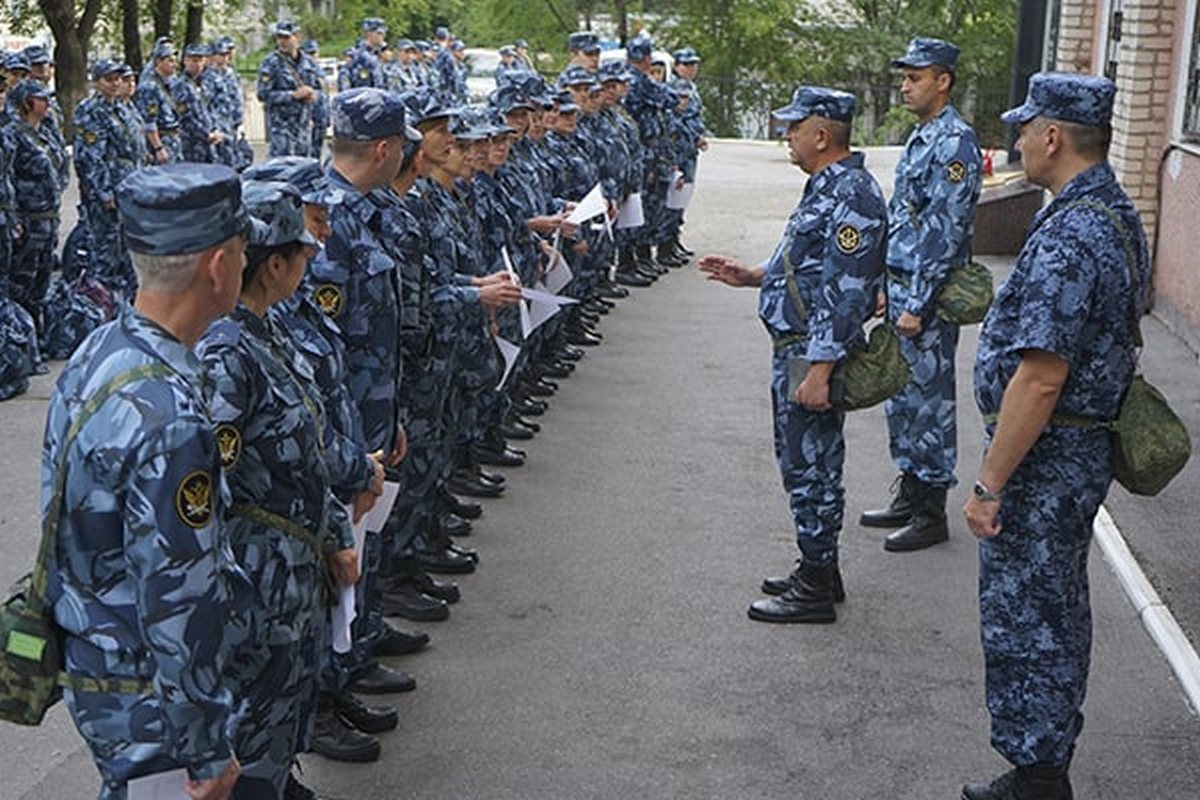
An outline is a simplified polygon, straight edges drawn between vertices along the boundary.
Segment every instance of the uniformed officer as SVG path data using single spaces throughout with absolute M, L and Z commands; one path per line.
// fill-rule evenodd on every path
M 307 58 L 303 63 L 305 68 L 303 74 L 306 83 L 314 89 L 316 97 L 312 105 L 312 139 L 310 157 L 320 160 L 323 156 L 324 147 L 330 115 L 329 95 L 327 89 L 323 70 L 319 63 L 319 44 L 316 40 L 308 39 L 303 42 L 300 49 Z
M 673 52 L 673 77 L 670 82 L 671 87 L 688 99 L 686 104 L 677 121 L 679 128 L 679 153 L 681 174 L 677 188 L 682 189 L 683 183 L 695 183 L 699 152 L 707 150 L 708 144 L 703 119 L 703 105 L 701 96 L 695 82 L 701 60 L 694 48 L 686 47 Z M 667 242 L 673 255 L 686 260 L 695 254 L 680 243 L 680 230 L 685 209 L 668 209 L 668 220 Z
M 844 411 L 837 407 L 836 365 L 864 343 L 862 324 L 871 314 L 882 278 L 887 226 L 886 204 L 878 184 L 864 167 L 864 156 L 849 149 L 854 97 L 846 93 L 818 87 L 799 87 L 789 105 L 774 112 L 775 117 L 789 124 L 787 135 L 791 161 L 811 176 L 773 255 L 762 266 L 750 267 L 724 256 L 705 256 L 699 266 L 710 278 L 734 286 L 760 286 L 759 315 L 773 338 L 772 396 L 775 419 L 775 447 L 791 509 L 801 556 L 796 570 L 788 577 L 766 579 L 762 590 L 774 596 L 752 603 L 748 616 L 759 621 L 794 623 L 828 623 L 836 620 L 834 604 L 844 597 L 838 563 L 838 536 L 843 518 Z M 796 389 L 789 388 L 793 380 L 802 380 Z
M 202 366 L 191 349 L 212 320 L 232 309 L 239 292 L 248 224 L 236 173 L 219 165 L 173 165 L 134 173 L 121 184 L 117 200 L 141 287 L 132 306 L 123 306 L 119 318 L 92 333 L 64 368 L 50 400 L 42 458 L 42 513 L 58 519 L 49 597 L 64 635 L 65 670 L 71 678 L 64 694 L 69 712 L 91 750 L 102 779 L 100 800 L 121 800 L 128 779 L 183 767 L 189 771 L 187 791 L 194 797 L 227 798 L 240 770 L 226 730 L 233 697 L 219 676 L 245 622 L 239 606 L 251 588 L 234 560 L 222 519 L 228 501 L 217 440 L 202 392 Z M 68 428 L 81 423 L 76 437 L 68 442 Z M 66 469 L 61 498 L 55 487 Z
M 294 21 L 280 20 L 273 28 L 277 49 L 265 58 L 259 68 L 256 87 L 258 100 L 264 105 L 269 146 L 269 157 L 292 155 L 309 156 L 312 145 L 312 109 L 318 98 L 316 90 L 304 80 L 306 56 L 299 51 L 297 39 L 298 29 Z
M 349 64 L 345 68 L 348 75 L 346 88 L 372 87 L 379 88 L 387 88 L 380 57 L 380 53 L 385 46 L 388 27 L 382 19 L 370 16 L 362 21 L 362 39 L 354 51 Z
M 357 582 L 358 562 L 348 517 L 332 493 L 324 454 L 325 408 L 308 362 L 294 349 L 286 332 L 267 315 L 270 307 L 294 293 L 318 241 L 306 230 L 299 193 L 286 183 L 249 181 L 243 188 L 246 205 L 256 223 L 250 239 L 238 306 L 206 331 L 196 349 L 208 373 L 207 392 L 223 469 L 232 495 L 226 524 L 233 552 L 256 588 L 252 604 L 254 640 L 241 646 L 224 671 L 235 695 L 234 742 L 243 770 L 232 796 L 249 800 L 284 797 L 294 759 L 306 734 L 314 703 L 324 611 L 321 606 L 322 572 L 327 569 L 336 586 L 352 586 Z
M 121 92 L 123 65 L 101 58 L 91 68 L 95 91 L 77 105 L 74 117 L 74 161 L 86 226 L 89 266 L 94 276 L 111 289 L 124 291 L 131 297 L 136 286 L 136 278 L 123 241 L 117 206 L 117 186 L 140 166 L 146 155 L 144 125 L 122 114 Z
M 8 126 L 13 146 L 12 179 L 20 230 L 14 242 L 13 259 L 9 285 L 11 296 L 27 310 L 40 331 L 41 327 L 41 306 L 49 286 L 50 275 L 56 264 L 61 196 L 66 186 L 67 154 L 47 122 L 50 112 L 50 95 L 44 84 L 28 78 L 9 91 L 8 98 L 17 118 Z
M 182 160 L 182 149 L 179 134 L 179 119 L 174 100 L 169 87 L 176 71 L 176 58 L 173 46 L 168 43 L 156 45 L 152 52 L 152 68 L 139 84 L 134 95 L 135 103 L 144 121 L 144 131 L 150 163 L 160 165 Z
M 12 247 L 14 232 L 18 222 L 12 177 L 13 141 L 6 128 L 0 128 L 0 400 L 7 399 L 27 391 L 30 377 L 40 360 L 37 331 L 29 313 L 9 296 L 9 280 L 13 257 Z
M 1040 72 L 1031 78 L 1025 103 L 1001 116 L 1021 129 L 1018 145 L 1027 179 L 1051 191 L 1055 198 L 1036 216 L 1012 274 L 998 292 L 982 327 L 975 365 L 975 400 L 985 420 L 986 453 L 964 515 L 973 534 L 980 539 L 979 601 L 992 746 L 1015 768 L 990 783 L 964 787 L 964 800 L 1071 800 L 1068 767 L 1084 720 L 1080 710 L 1086 689 L 1092 635 L 1087 568 L 1093 521 L 1112 481 L 1112 443 L 1102 423 L 1115 419 L 1137 364 L 1137 322 L 1149 303 L 1149 256 L 1139 212 L 1119 184 L 1107 160 L 1115 85 L 1104 77 Z
M 47 90 L 50 110 L 44 121 L 45 135 L 56 142 L 60 150 L 66 151 L 66 144 L 63 134 L 63 113 L 53 88 L 55 63 L 49 51 L 41 45 L 30 45 L 23 50 L 30 66 L 29 79 L 36 81 Z M 69 167 L 64 163 L 61 169 L 64 182 L 69 178 Z
M 202 83 L 214 125 L 224 135 L 224 139 L 213 146 L 215 160 L 237 170 L 245 169 L 252 160 L 252 151 L 247 155 L 244 138 L 238 137 L 244 120 L 244 100 L 240 77 L 230 65 L 235 54 L 235 43 L 230 36 L 221 36 L 211 45 L 209 58 L 202 76 Z
M 184 71 L 174 81 L 171 86 L 180 123 L 181 152 L 184 161 L 200 163 L 211 163 L 214 159 L 214 147 L 225 142 L 226 135 L 210 111 L 210 99 L 205 88 L 202 78 L 211 50 L 207 44 L 188 44 L 184 51 Z
M 897 494 L 888 508 L 864 513 L 859 521 L 866 526 L 897 528 L 883 544 L 888 551 L 912 551 L 948 540 L 945 504 L 947 491 L 955 482 L 957 443 L 954 360 L 959 334 L 958 326 L 935 315 L 934 302 L 952 268 L 964 266 L 970 260 L 975 208 L 981 189 L 981 154 L 976 136 L 950 103 L 960 48 L 937 39 L 913 38 L 905 55 L 891 63 L 902 71 L 901 95 L 904 107 L 918 117 L 918 125 L 909 138 L 896 169 L 895 189 L 889 207 L 887 318 L 900 335 L 902 351 L 912 370 L 912 381 L 886 403 L 891 455 L 901 470 Z
M 600 45 L 598 36 L 593 31 L 579 31 L 568 35 L 569 66 L 580 66 L 590 73 L 594 73 L 599 69 Z

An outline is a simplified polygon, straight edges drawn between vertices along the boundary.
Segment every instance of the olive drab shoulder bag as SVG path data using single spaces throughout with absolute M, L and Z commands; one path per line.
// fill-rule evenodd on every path
M 53 493 L 44 518 L 41 541 L 33 571 L 17 582 L 0 607 L 0 719 L 23 725 L 39 725 L 46 713 L 61 697 L 61 688 L 65 685 L 98 690 L 137 691 L 137 681 L 99 681 L 71 678 L 64 673 L 62 634 L 54 620 L 46 595 L 49 570 L 53 562 L 53 552 L 58 523 L 62 509 L 66 475 L 66 455 L 77 434 L 110 396 L 132 381 L 168 374 L 171 370 L 164 363 L 142 365 L 118 374 L 85 402 L 70 426 L 63 441 L 56 466 Z
M 1122 401 L 1117 418 L 1108 425 L 1113 437 L 1113 466 L 1116 480 L 1132 494 L 1151 496 L 1158 494 L 1186 465 L 1192 453 L 1189 431 L 1162 394 L 1139 373 L 1136 373 Z M 1119 216 L 1109 207 L 1099 202 L 1083 199 L 1068 205 L 1088 207 L 1104 213 L 1115 227 L 1123 242 L 1131 288 L 1137 283 L 1134 268 L 1136 261 L 1131 243 Z M 1133 342 L 1139 353 L 1144 343 L 1140 331 L 1135 298 L 1131 305 L 1129 327 Z

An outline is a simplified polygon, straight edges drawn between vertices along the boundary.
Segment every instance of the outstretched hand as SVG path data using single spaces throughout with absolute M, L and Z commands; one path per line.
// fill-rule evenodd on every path
M 708 279 L 718 281 L 734 287 L 748 287 L 761 285 L 763 271 L 761 267 L 750 267 L 730 257 L 718 255 L 706 255 L 699 260 L 698 269 L 707 275 Z

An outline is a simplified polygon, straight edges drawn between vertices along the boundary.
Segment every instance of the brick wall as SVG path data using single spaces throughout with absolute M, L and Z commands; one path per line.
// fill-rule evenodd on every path
M 1096 27 L 1096 20 L 1101 4 L 1098 0 L 1060 0 L 1058 43 L 1056 57 L 1056 70 L 1064 72 L 1093 72 L 1093 50 Z

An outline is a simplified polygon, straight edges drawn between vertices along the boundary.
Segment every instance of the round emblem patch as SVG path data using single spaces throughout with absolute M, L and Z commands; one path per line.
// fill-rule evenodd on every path
M 340 313 L 344 304 L 344 300 L 341 288 L 334 284 L 323 284 L 314 289 L 314 299 L 320 309 L 330 318 L 336 318 Z
M 847 224 L 843 224 L 836 230 L 836 241 L 838 249 L 845 254 L 851 253 L 858 249 L 861 242 L 861 235 L 858 229 L 851 225 Z
M 217 427 L 215 433 L 222 468 L 227 470 L 233 467 L 239 460 L 242 450 L 242 440 L 239 429 L 230 424 L 222 424 Z
M 957 183 L 961 182 L 966 178 L 967 170 L 965 165 L 962 161 L 956 160 L 947 165 L 947 177 L 950 182 Z
M 197 470 L 188 474 L 180 483 L 176 493 L 175 501 L 177 513 L 182 522 L 192 528 L 201 528 L 208 524 L 211 519 L 213 510 L 213 486 L 210 474 L 202 470 Z
M 95 132 L 89 131 L 83 131 L 83 137 L 86 143 L 89 145 L 95 144 L 99 136 Z

